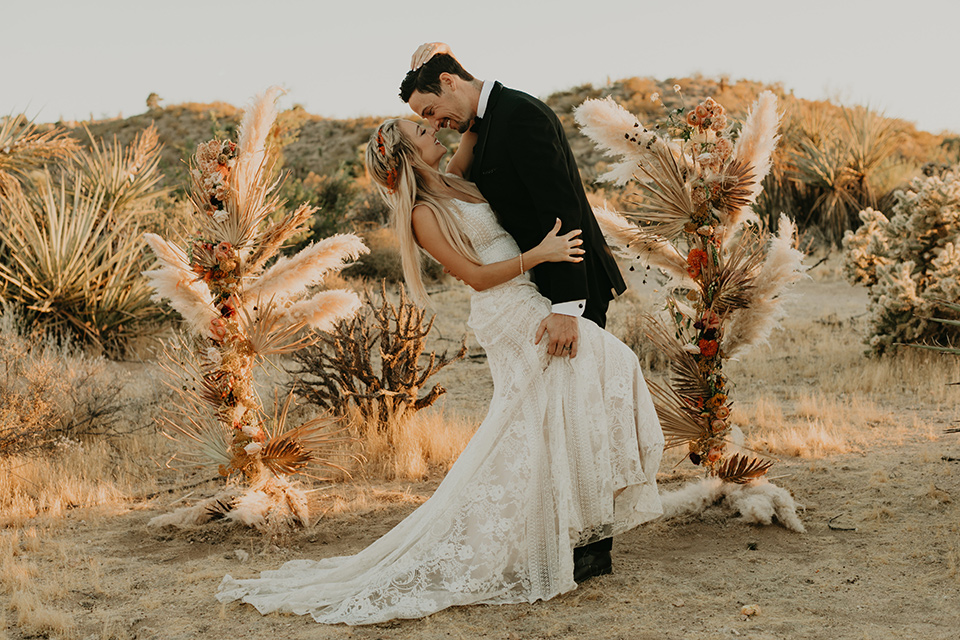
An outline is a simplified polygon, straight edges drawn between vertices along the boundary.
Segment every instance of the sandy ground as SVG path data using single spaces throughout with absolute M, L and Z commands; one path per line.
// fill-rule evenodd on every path
M 150 517 L 171 510 L 181 494 L 105 508 L 74 510 L 52 522 L 38 521 L 40 543 L 21 554 L 35 568 L 29 579 L 43 586 L 45 605 L 64 614 L 59 631 L 47 631 L 11 612 L 0 624 L 9 638 L 239 638 L 490 639 L 578 638 L 603 640 L 731 638 L 770 639 L 954 639 L 960 636 L 960 461 L 960 435 L 942 433 L 958 418 L 952 389 L 943 391 L 942 380 L 930 381 L 930 397 L 908 384 L 855 397 L 856 381 L 875 365 L 861 356 L 857 331 L 866 308 L 866 293 L 830 277 L 800 284 L 783 331 L 766 348 L 729 367 L 747 434 L 775 405 L 784 424 L 844 423 L 837 435 L 844 443 L 822 452 L 800 447 L 799 456 L 783 455 L 770 474 L 803 505 L 804 535 L 774 526 L 748 525 L 716 506 L 697 516 L 650 523 L 615 539 L 615 571 L 548 602 L 506 607 L 480 606 L 454 608 L 423 619 L 360 627 L 322 626 L 300 616 L 260 615 L 249 606 L 217 604 L 213 594 L 224 573 L 245 578 L 294 558 L 319 558 L 357 552 L 381 536 L 430 495 L 440 481 L 437 473 L 425 482 L 390 482 L 338 489 L 354 496 L 356 508 L 323 517 L 310 529 L 272 537 L 216 523 L 189 531 L 148 529 Z M 445 370 L 442 380 L 450 390 L 444 410 L 481 417 L 490 394 L 485 359 L 474 356 Z M 452 288 L 437 295 L 439 338 L 458 343 L 466 313 L 464 291 Z M 673 456 L 666 459 L 659 480 L 666 491 L 698 478 L 695 468 Z M 211 494 L 212 485 L 195 488 L 186 501 Z M 757 616 L 741 616 L 742 605 L 759 605 Z M 652 292 L 636 283 L 640 300 Z

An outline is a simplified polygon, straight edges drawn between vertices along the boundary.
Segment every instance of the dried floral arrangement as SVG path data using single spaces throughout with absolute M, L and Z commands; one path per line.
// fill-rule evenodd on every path
M 173 386 L 178 400 L 162 420 L 168 434 L 182 445 L 177 461 L 213 466 L 229 481 L 225 493 L 178 515 L 157 518 L 155 525 L 193 523 L 221 514 L 256 526 L 308 520 L 305 494 L 289 476 L 323 474 L 323 469 L 337 466 L 327 456 L 338 439 L 329 419 L 319 418 L 291 428 L 287 421 L 293 396 L 276 401 L 272 417 L 267 417 L 254 386 L 254 371 L 267 357 L 288 354 L 317 340 L 310 330 L 326 330 L 361 307 L 357 293 L 345 290 L 314 291 L 328 273 L 338 270 L 367 250 L 358 237 L 339 234 L 308 246 L 292 257 L 281 256 L 265 268 L 287 239 L 302 229 L 316 208 L 304 204 L 280 216 L 283 204 L 276 194 L 279 179 L 270 179 L 272 166 L 264 146 L 277 114 L 278 89 L 274 88 L 257 97 L 244 113 L 237 142 L 216 139 L 199 145 L 191 163 L 191 198 L 198 228 L 185 249 L 152 233 L 144 236 L 158 261 L 157 269 L 145 273 L 160 299 L 166 299 L 180 313 L 192 338 L 169 350 L 167 369 L 178 381 Z
M 776 236 L 760 228 L 751 208 L 761 190 L 761 182 L 770 169 L 772 153 L 779 139 L 777 101 L 771 92 L 763 92 L 754 103 L 737 137 L 723 107 L 710 97 L 690 109 L 683 105 L 668 112 L 667 122 L 648 128 L 610 98 L 587 101 L 575 110 L 575 118 L 583 133 L 618 160 L 600 180 L 622 185 L 632 181 L 637 187 L 636 210 L 619 213 L 600 208 L 595 211 L 608 242 L 625 257 L 661 271 L 670 278 L 665 318 L 647 317 L 647 336 L 670 360 L 669 383 L 650 385 L 668 447 L 688 446 L 689 460 L 725 482 L 746 483 L 762 477 L 774 461 L 742 452 L 742 433 L 730 423 L 731 386 L 722 369 L 725 361 L 764 341 L 782 317 L 783 293 L 803 276 L 802 253 L 795 248 L 795 224 L 782 215 Z M 683 98 L 679 85 L 673 88 Z

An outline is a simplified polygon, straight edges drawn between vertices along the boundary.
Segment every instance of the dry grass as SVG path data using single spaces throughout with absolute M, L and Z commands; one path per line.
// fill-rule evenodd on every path
M 156 491 L 162 479 L 171 473 L 160 473 L 167 449 L 167 440 L 153 433 L 125 436 L 122 442 L 97 442 L 63 441 L 54 452 L 43 456 L 19 456 L 0 460 L 0 527 L 23 526 L 39 516 L 55 518 L 74 508 L 107 505 L 120 505 L 131 498 Z
M 351 408 L 348 418 L 350 429 L 356 439 L 354 452 L 363 458 L 363 463 L 356 468 L 357 475 L 366 479 L 409 480 L 423 480 L 432 472 L 443 475 L 457 458 L 472 436 L 478 425 L 469 419 L 454 415 L 448 415 L 442 410 L 429 410 L 416 413 L 406 420 L 393 422 L 383 431 L 363 428 L 358 411 Z

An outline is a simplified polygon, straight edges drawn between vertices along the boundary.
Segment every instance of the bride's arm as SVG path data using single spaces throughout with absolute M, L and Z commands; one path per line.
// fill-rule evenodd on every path
M 417 205 L 412 212 L 412 224 L 415 237 L 419 245 L 444 266 L 448 272 L 477 291 L 481 291 L 506 282 L 544 262 L 581 262 L 584 251 L 578 247 L 583 243 L 578 237 L 580 229 L 559 236 L 560 220 L 539 245 L 524 253 L 519 257 L 485 265 L 478 264 L 459 254 L 443 235 L 433 210 L 424 205 Z
M 470 168 L 473 160 L 473 150 L 474 146 L 477 141 L 477 134 L 467 130 L 462 136 L 457 150 L 447 165 L 446 172 L 451 173 L 465 179 L 468 177 Z

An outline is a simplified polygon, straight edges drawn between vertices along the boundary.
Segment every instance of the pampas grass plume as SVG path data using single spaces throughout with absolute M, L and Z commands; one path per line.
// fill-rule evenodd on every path
M 238 194 L 238 200 L 243 202 L 252 187 L 257 173 L 264 161 L 266 154 L 266 140 L 278 114 L 276 99 L 284 92 L 280 87 L 272 86 L 262 94 L 258 94 L 251 105 L 246 108 L 239 129 L 238 155 L 234 169 L 235 180 L 234 186 Z
M 303 322 L 315 330 L 320 331 L 330 331 L 338 320 L 354 315 L 359 309 L 361 305 L 360 297 L 354 292 L 345 290 L 332 290 L 318 293 L 311 298 L 297 302 L 289 306 L 282 314 L 281 321 L 286 321 L 292 324 Z
M 614 249 L 623 257 L 631 261 L 639 257 L 646 264 L 662 270 L 677 282 L 687 286 L 694 286 L 688 275 L 686 259 L 673 244 L 663 239 L 659 239 L 645 234 L 620 214 L 604 207 L 594 207 L 593 211 L 604 236 Z
M 663 519 L 667 520 L 675 517 L 699 514 L 714 504 L 719 504 L 726 510 L 740 514 L 740 519 L 747 523 L 770 525 L 775 519 L 786 528 L 795 532 L 804 533 L 805 529 L 797 514 L 798 505 L 786 490 L 771 483 L 765 479 L 759 479 L 744 485 L 724 482 L 717 477 L 708 477 L 674 491 L 661 492 L 661 499 L 664 511 Z
M 625 133 L 640 133 L 644 131 L 638 119 L 608 96 L 604 99 L 589 99 L 574 109 L 575 120 L 580 127 L 582 133 L 590 138 L 601 148 L 607 151 L 609 155 L 630 157 L 638 156 L 638 145 L 625 137 Z
M 274 505 L 274 500 L 265 491 L 252 489 L 247 491 L 236 500 L 234 507 L 227 516 L 230 520 L 237 521 L 247 526 L 251 526 L 260 529 L 265 526 L 268 514 Z
M 291 298 L 300 293 L 309 286 L 318 284 L 329 270 L 341 266 L 344 261 L 353 260 L 369 251 L 360 238 L 351 234 L 338 234 L 307 247 L 291 258 L 281 257 L 253 284 L 246 290 L 246 299 L 252 301 L 258 299 L 271 299 L 282 300 Z
M 156 292 L 151 298 L 156 301 L 168 298 L 172 306 L 196 332 L 209 336 L 210 323 L 217 315 L 209 287 L 188 268 L 188 259 L 182 249 L 155 234 L 148 233 L 143 236 L 160 263 L 159 268 L 144 273 Z
M 780 122 L 780 115 L 777 110 L 777 98 L 771 91 L 763 91 L 753 105 L 747 117 L 733 151 L 733 158 L 753 167 L 754 183 L 750 187 L 749 201 L 752 203 L 762 190 L 762 181 L 770 170 L 772 154 L 780 137 L 778 133 Z

